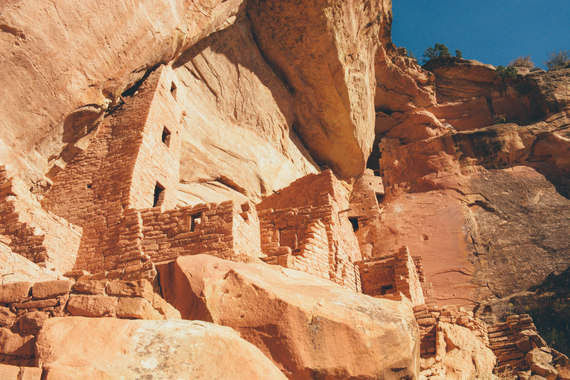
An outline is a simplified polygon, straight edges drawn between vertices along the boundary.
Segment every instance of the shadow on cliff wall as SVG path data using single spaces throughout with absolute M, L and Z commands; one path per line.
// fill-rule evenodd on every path
M 207 49 L 224 56 L 237 67 L 246 69 L 255 75 L 264 86 L 270 90 L 273 95 L 273 100 L 285 118 L 288 126 L 288 137 L 302 155 L 313 165 L 318 168 L 320 167 L 314 160 L 306 147 L 295 132 L 294 124 L 298 122 L 293 111 L 295 99 L 294 92 L 287 82 L 284 75 L 265 58 L 256 41 L 251 29 L 251 24 L 243 13 L 234 24 L 226 29 L 215 33 L 193 46 L 182 54 L 172 65 L 175 70 L 190 63 Z

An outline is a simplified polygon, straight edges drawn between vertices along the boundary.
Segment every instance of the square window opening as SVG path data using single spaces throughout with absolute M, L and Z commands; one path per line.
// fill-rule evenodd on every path
M 164 201 L 165 193 L 165 188 L 161 184 L 157 182 L 155 186 L 154 193 L 153 207 L 157 207 L 161 206 Z
M 381 295 L 385 295 L 389 293 L 392 293 L 394 288 L 393 285 L 386 285 L 381 287 L 380 292 Z
M 165 127 L 163 129 L 161 139 L 163 144 L 164 143 L 168 148 L 170 144 L 171 135 L 171 132 Z

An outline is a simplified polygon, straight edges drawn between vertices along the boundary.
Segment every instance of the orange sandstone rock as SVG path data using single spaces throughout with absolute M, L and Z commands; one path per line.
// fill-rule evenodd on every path
M 331 282 L 298 271 L 258 264 L 233 263 L 205 255 L 181 257 L 175 262 L 160 269 L 161 286 L 168 301 L 180 310 L 183 318 L 198 318 L 234 328 L 247 340 L 257 346 L 277 364 L 289 378 L 306 379 L 318 376 L 334 379 L 356 378 L 369 379 L 418 376 L 419 335 L 410 303 L 378 299 L 355 293 Z
M 183 321 L 179 320 L 159 321 L 134 321 L 109 318 L 93 318 L 69 317 L 67 318 L 54 318 L 47 321 L 38 338 L 37 347 L 37 359 L 44 369 L 46 380 L 83 379 L 107 379 L 147 377 L 166 379 L 187 378 L 208 380 L 216 378 L 231 379 L 286 379 L 283 375 L 259 349 L 242 339 L 232 329 L 199 321 Z

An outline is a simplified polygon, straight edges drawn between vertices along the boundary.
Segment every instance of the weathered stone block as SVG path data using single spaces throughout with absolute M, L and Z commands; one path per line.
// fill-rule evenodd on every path
M 145 280 L 140 280 L 136 281 L 113 281 L 108 284 L 106 288 L 107 295 L 122 296 L 139 297 L 143 297 L 148 299 L 152 299 L 152 294 L 154 293 L 152 285 L 149 281 Z
M 515 342 L 515 344 L 521 351 L 525 353 L 531 350 L 532 348 L 531 342 L 529 338 L 529 337 L 526 337 L 526 336 L 519 339 Z
M 45 320 L 49 318 L 48 312 L 43 312 L 33 311 L 19 316 L 15 323 L 17 328 L 20 333 L 27 334 L 36 334 L 41 328 Z
M 0 286 L 0 303 L 7 304 L 24 301 L 29 295 L 29 292 L 32 285 L 32 282 L 15 282 L 17 283 L 6 284 Z
M 114 316 L 117 305 L 117 297 L 98 296 L 78 295 L 72 295 L 69 300 L 67 306 L 67 310 L 71 315 L 76 316 L 96 317 L 109 316 Z
M 54 307 L 59 305 L 59 301 L 56 299 L 42 299 L 40 300 L 32 300 L 16 304 L 13 306 L 17 309 L 40 309 L 45 308 Z
M 8 365 L 4 364 L 0 364 L 0 379 L 9 380 L 19 380 L 20 367 L 16 366 Z
M 33 367 L 21 367 L 21 377 L 17 380 L 40 380 L 42 376 L 43 371 L 41 368 Z
M 28 357 L 32 356 L 34 352 L 34 348 L 33 341 L 34 337 L 30 335 L 26 336 L 22 336 L 18 334 L 13 332 L 6 328 L 0 328 L 0 342 L 3 342 L 0 346 L 0 354 L 21 357 Z
M 163 319 L 159 312 L 155 310 L 152 306 L 146 299 L 138 297 L 119 297 L 116 311 L 117 317 L 122 318 L 126 318 L 143 319 L 150 320 Z
M 69 280 L 56 280 L 52 281 L 40 282 L 33 285 L 32 290 L 32 295 L 34 299 L 43 299 L 52 298 L 69 293 L 73 284 L 73 282 Z
M 105 290 L 108 283 L 107 281 L 99 280 L 80 280 L 73 285 L 73 291 L 78 293 L 96 295 L 100 295 L 105 294 Z
M 0 327 L 9 326 L 11 326 L 13 322 L 14 322 L 16 317 L 14 313 L 11 312 L 8 308 L 0 306 Z

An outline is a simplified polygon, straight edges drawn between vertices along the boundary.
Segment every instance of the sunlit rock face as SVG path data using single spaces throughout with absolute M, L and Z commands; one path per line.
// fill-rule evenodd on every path
M 516 370 L 565 375 L 569 361 L 551 349 L 548 360 L 538 360 L 530 340 L 548 350 L 527 315 L 496 324 L 509 314 L 529 312 L 540 329 L 551 324 L 550 338 L 568 323 L 567 284 L 570 243 L 567 231 L 570 218 L 570 69 L 521 71 L 514 77 L 500 77 L 491 65 L 455 58 L 432 60 L 422 67 L 391 42 L 391 1 L 188 0 L 84 3 L 9 1 L 0 4 L 0 206 L 0 377 L 35 373 L 37 378 L 81 378 L 93 373 L 103 378 L 159 374 L 164 378 L 191 372 L 197 377 L 370 379 L 415 378 L 427 373 L 455 378 L 488 376 L 493 365 L 504 369 L 506 356 L 529 357 L 535 366 Z M 179 352 L 159 358 L 147 339 L 171 343 L 154 346 L 158 351 L 176 347 Z M 129 320 L 180 317 L 209 323 Z M 517 320 L 529 329 L 526 341 L 515 333 Z M 496 348 L 504 335 L 513 352 Z M 116 349 L 131 352 L 125 361 L 117 361 Z M 414 289 L 413 306 L 401 289 Z M 196 362 L 180 361 L 180 353 L 190 353 Z M 66 290 L 35 291 L 64 285 Z M 210 357 L 223 365 L 208 367 Z

